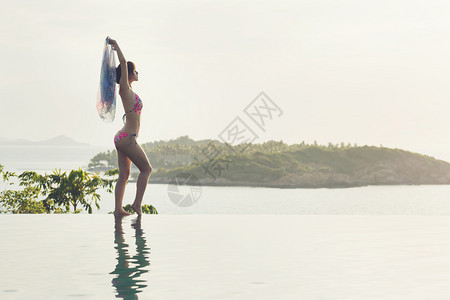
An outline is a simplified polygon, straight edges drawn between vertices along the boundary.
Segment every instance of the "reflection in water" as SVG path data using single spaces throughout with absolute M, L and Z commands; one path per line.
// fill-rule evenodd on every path
M 117 293 L 116 298 L 131 299 L 138 299 L 137 294 L 147 287 L 146 280 L 139 279 L 139 276 L 149 271 L 146 267 L 150 264 L 149 257 L 150 249 L 146 244 L 144 233 L 141 227 L 141 217 L 138 217 L 131 223 L 135 230 L 136 255 L 131 257 L 128 252 L 128 244 L 125 243 L 124 234 L 122 223 L 123 216 L 115 216 L 115 248 L 117 251 L 117 263 L 114 271 L 108 274 L 118 274 L 111 282 Z

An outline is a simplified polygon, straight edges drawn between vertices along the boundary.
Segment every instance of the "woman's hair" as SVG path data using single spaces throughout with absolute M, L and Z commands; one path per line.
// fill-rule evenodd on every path
M 121 66 L 120 63 L 116 69 L 116 81 L 118 85 L 120 83 L 121 73 Z M 133 62 L 129 61 L 127 62 L 128 74 L 129 74 L 133 73 L 135 69 L 135 64 Z

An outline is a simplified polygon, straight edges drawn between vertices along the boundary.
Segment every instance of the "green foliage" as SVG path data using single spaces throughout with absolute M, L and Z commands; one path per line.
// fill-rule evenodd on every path
M 396 149 L 381 147 L 365 146 L 361 147 L 347 142 L 322 145 L 315 141 L 311 144 L 303 142 L 290 145 L 286 144 L 282 141 L 270 141 L 259 144 L 244 143 L 233 146 L 214 140 L 205 140 L 195 141 L 186 136 L 172 140 L 147 143 L 142 146 L 152 165 L 153 169 L 150 181 L 163 183 L 168 182 L 172 177 L 185 172 L 193 174 L 203 183 L 209 183 L 219 178 L 223 179 L 220 184 L 273 185 L 285 186 L 289 185 L 304 186 L 346 186 L 370 184 L 383 184 L 402 183 L 406 184 L 423 183 L 443 183 L 449 181 L 446 174 L 450 173 L 450 167 L 448 163 L 418 154 Z M 102 159 L 117 165 L 117 153 L 109 150 Z M 132 170 L 131 180 L 136 179 L 138 172 Z M 95 165 L 96 156 L 92 160 Z
M 267 154 L 278 153 L 288 150 L 290 146 L 282 142 L 271 141 L 261 144 L 242 144 L 235 146 L 231 146 L 215 140 L 208 140 L 194 141 L 187 136 L 183 136 L 174 140 L 164 141 L 159 141 L 147 143 L 141 145 L 144 151 L 150 160 L 154 171 L 161 169 L 173 169 L 179 167 L 184 167 L 199 162 L 211 159 L 217 154 L 222 155 L 233 155 L 237 153 L 250 153 L 259 151 Z M 89 168 L 96 171 L 114 168 L 118 168 L 117 161 L 117 151 L 113 150 L 100 153 L 94 156 L 89 164 Z
M 3 208 L 0 212 L 3 213 L 69 213 L 72 206 L 74 213 L 80 213 L 81 209 L 76 208 L 80 206 L 89 213 L 92 213 L 92 204 L 99 208 L 100 195 L 96 192 L 100 188 L 106 189 L 107 192 L 112 193 L 113 189 L 113 184 L 117 179 L 102 178 L 98 173 L 90 173 L 81 169 L 73 170 L 68 173 L 60 170 L 56 170 L 51 174 L 40 175 L 32 171 L 25 171 L 19 175 L 9 172 L 3 170 L 3 166 L 0 165 L 0 172 L 5 183 L 10 186 L 15 185 L 11 180 L 15 177 L 19 182 L 19 186 L 23 188 L 16 190 L 5 190 L 0 193 L 0 203 Z M 111 170 L 105 173 L 105 177 L 111 177 L 118 174 L 118 170 Z
M 44 205 L 42 201 L 36 201 L 35 199 L 39 194 L 39 190 L 34 187 L 27 187 L 21 191 L 8 190 L 1 193 L 1 199 L 0 201 L 4 209 L 0 209 L 0 213 L 4 213 L 11 212 L 15 214 L 20 213 L 28 213 L 35 214 L 44 213 L 48 213 L 48 211 Z
M 216 154 L 223 157 L 238 155 L 244 155 L 254 153 L 273 154 L 289 152 L 314 148 L 320 150 L 339 150 L 355 148 L 356 144 L 353 146 L 349 143 L 331 144 L 326 145 L 319 145 L 316 140 L 312 145 L 302 142 L 298 144 L 289 145 L 281 141 L 269 141 L 259 144 L 244 143 L 234 146 L 229 145 L 216 140 L 206 140 L 194 141 L 186 135 L 167 141 L 158 141 L 141 144 L 144 151 L 150 160 L 154 171 L 158 171 L 163 169 L 168 170 L 187 167 L 199 162 L 203 163 L 216 157 Z M 117 160 L 117 150 L 112 150 L 97 154 L 91 160 L 89 164 L 90 170 L 99 171 L 118 167 Z M 133 165 L 132 170 L 138 171 Z M 136 177 L 136 173 L 131 176 Z
M 117 152 L 114 148 L 114 150 L 100 153 L 96 155 L 92 158 L 90 163 L 88 165 L 89 168 L 102 170 L 105 169 L 109 169 L 117 167 Z
M 225 184 L 281 186 L 291 185 L 312 187 L 335 186 L 348 186 L 370 184 L 393 184 L 441 183 L 447 182 L 445 178 L 450 171 L 450 164 L 422 155 L 401 150 L 368 146 L 359 147 L 346 143 L 324 146 L 318 144 L 308 145 L 304 143 L 293 145 L 287 145 L 280 142 L 271 141 L 263 144 L 247 145 L 246 151 L 229 153 L 229 146 L 212 159 L 207 158 L 182 166 L 154 170 L 151 178 L 156 182 L 168 182 L 173 177 L 180 173 L 191 173 L 204 183 L 216 182 L 218 178 L 222 179 L 218 184 Z M 217 144 L 211 144 L 218 149 L 223 149 Z
M 45 192 L 47 196 L 47 200 L 53 200 L 54 205 L 65 207 L 66 211 L 70 210 L 71 205 L 76 212 L 78 204 L 91 214 L 92 212 L 92 203 L 99 209 L 100 207 L 98 202 L 101 198 L 97 192 L 98 187 L 105 188 L 108 192 L 112 193 L 113 184 L 114 180 L 103 179 L 97 174 L 91 174 L 80 169 L 76 170 L 72 170 L 67 176 L 66 172 L 56 171 L 47 177 L 47 186 Z
M 155 207 L 151 205 L 142 205 L 142 213 L 147 214 L 158 214 L 158 213 Z M 132 209 L 130 204 L 127 205 L 122 208 L 127 212 L 131 213 L 135 213 L 136 212 Z M 114 212 L 109 212 L 112 213 Z

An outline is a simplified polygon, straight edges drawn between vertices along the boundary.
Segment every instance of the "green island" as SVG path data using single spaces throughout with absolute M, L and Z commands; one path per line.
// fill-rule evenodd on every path
M 398 149 L 370 146 L 360 146 L 342 143 L 323 145 L 302 143 L 289 145 L 280 141 L 270 141 L 259 144 L 244 143 L 234 146 L 215 140 L 206 140 L 194 141 L 186 135 L 173 140 L 150 142 L 141 145 L 149 158 L 153 168 L 149 183 L 159 183 L 166 184 L 179 174 L 186 173 L 194 175 L 201 185 L 220 186 L 243 186 L 285 188 L 327 188 L 354 187 L 370 185 L 401 185 L 450 184 L 450 163 L 431 157 Z M 117 168 L 117 154 L 114 150 L 100 153 L 94 156 L 89 164 L 89 170 L 102 171 Z M 130 181 L 134 181 L 139 171 L 133 167 Z

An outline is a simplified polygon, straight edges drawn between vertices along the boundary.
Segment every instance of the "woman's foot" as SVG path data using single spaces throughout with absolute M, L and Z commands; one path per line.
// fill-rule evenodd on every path
M 136 204 L 137 203 L 133 203 L 131 206 L 131 208 L 139 215 L 137 216 L 141 216 L 142 214 L 142 210 L 141 206 Z
M 117 211 L 115 209 L 114 214 L 116 216 L 127 216 L 132 214 L 127 212 L 126 211 L 122 209 Z

